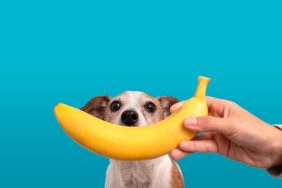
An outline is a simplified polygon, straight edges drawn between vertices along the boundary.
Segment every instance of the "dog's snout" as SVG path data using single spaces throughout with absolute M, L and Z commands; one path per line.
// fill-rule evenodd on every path
M 138 121 L 138 113 L 136 111 L 132 110 L 127 110 L 123 112 L 121 116 L 121 120 L 124 124 L 128 126 L 132 126 L 136 124 Z

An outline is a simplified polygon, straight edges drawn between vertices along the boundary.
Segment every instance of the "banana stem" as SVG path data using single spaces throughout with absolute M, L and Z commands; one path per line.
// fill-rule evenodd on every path
M 203 98 L 203 100 L 206 96 L 206 91 L 208 83 L 210 80 L 211 79 L 206 77 L 200 76 L 198 78 L 198 83 L 196 91 L 194 97 L 199 98 Z

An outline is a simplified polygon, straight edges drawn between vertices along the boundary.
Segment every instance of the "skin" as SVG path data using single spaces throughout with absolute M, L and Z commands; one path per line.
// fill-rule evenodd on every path
M 278 128 L 269 125 L 245 110 L 238 105 L 230 101 L 207 97 L 207 101 L 209 110 L 209 115 L 204 117 L 190 118 L 185 119 L 183 124 L 186 129 L 198 132 L 202 132 L 202 134 L 189 141 L 184 141 L 180 143 L 178 148 L 173 150 L 171 153 L 173 159 L 177 160 L 195 152 L 201 152 L 205 153 L 212 152 L 220 154 L 233 160 L 247 164 L 254 167 L 263 168 L 268 168 L 282 164 L 282 131 L 277 129 Z M 178 110 L 182 106 L 183 102 L 181 102 L 174 105 L 170 109 L 172 113 Z

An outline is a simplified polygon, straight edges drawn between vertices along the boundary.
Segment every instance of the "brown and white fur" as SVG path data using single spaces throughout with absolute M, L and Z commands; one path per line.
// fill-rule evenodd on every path
M 109 122 L 123 126 L 145 126 L 159 121 L 170 115 L 170 111 L 169 110 L 170 106 L 178 102 L 175 98 L 166 96 L 154 98 L 142 92 L 134 91 L 127 91 L 114 98 L 107 96 L 97 96 L 90 100 L 82 109 L 83 110 L 99 118 Z M 169 155 L 165 155 L 154 159 L 129 161 L 123 160 L 110 159 L 110 163 L 107 169 L 106 176 L 105 188 L 184 188 L 184 183 L 183 178 L 180 170 L 176 162 L 171 159 Z M 113 102 L 120 103 L 114 106 Z M 149 109 L 148 108 L 148 103 L 150 103 Z

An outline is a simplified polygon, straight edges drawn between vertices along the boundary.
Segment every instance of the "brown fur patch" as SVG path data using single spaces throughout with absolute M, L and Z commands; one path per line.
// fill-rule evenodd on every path
M 171 187 L 174 188 L 184 188 L 184 181 L 180 171 L 179 170 L 179 169 L 175 161 L 172 161 L 173 164 L 171 172 L 172 176 L 171 181 Z
M 100 119 L 104 119 L 105 110 L 108 104 L 111 99 L 111 97 L 105 95 L 94 97 L 84 105 L 81 109 L 81 110 L 86 112 Z

